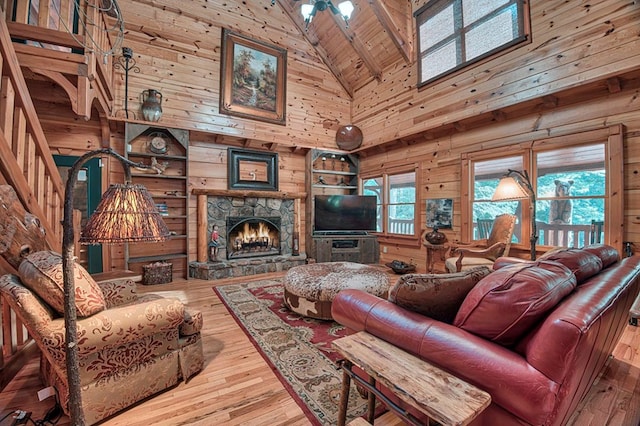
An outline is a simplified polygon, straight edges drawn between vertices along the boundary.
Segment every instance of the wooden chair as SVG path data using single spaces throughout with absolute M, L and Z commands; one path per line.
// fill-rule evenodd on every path
M 445 262 L 446 267 L 449 272 L 458 272 L 478 266 L 483 265 L 491 267 L 498 257 L 508 255 L 517 217 L 511 214 L 503 214 L 495 218 L 488 238 L 474 242 L 473 244 L 468 244 L 458 243 L 451 246 L 451 253 L 456 256 L 448 258 Z
M 477 225 L 478 235 L 479 239 L 487 239 L 490 234 L 494 221 L 494 219 L 477 219 Z

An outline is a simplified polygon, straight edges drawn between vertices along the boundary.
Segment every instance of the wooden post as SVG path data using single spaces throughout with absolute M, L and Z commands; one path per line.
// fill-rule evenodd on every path
M 207 230 L 208 224 L 207 194 L 198 194 L 197 199 L 197 258 L 198 262 L 208 262 L 208 234 Z

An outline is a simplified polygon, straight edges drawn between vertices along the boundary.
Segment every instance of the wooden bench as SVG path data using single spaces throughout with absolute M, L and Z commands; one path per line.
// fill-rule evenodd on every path
M 489 394 L 466 382 L 366 332 L 361 332 L 334 341 L 333 345 L 344 358 L 342 365 L 343 373 L 342 390 L 338 420 L 338 426 L 345 426 L 351 377 L 369 392 L 368 409 L 368 422 L 373 425 L 376 395 L 386 406 L 411 424 L 422 424 L 418 419 L 391 401 L 376 388 L 377 380 L 400 399 L 441 425 L 467 425 L 490 404 L 491 398 Z M 353 365 L 357 366 L 369 376 L 368 381 L 353 371 Z

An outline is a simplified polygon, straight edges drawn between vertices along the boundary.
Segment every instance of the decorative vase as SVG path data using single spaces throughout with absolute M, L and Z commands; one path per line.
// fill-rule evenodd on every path
M 430 244 L 439 245 L 443 244 L 447 239 L 445 234 L 440 232 L 439 231 L 437 227 L 434 227 L 433 230 L 425 235 L 425 238 Z
M 162 94 L 158 91 L 154 89 L 147 89 L 142 92 L 142 104 L 141 109 L 143 117 L 146 121 L 157 122 L 161 118 L 162 114 L 162 110 L 161 106 L 162 100 Z

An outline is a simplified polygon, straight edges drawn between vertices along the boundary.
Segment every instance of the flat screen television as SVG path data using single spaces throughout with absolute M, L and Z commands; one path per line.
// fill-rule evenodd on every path
M 376 218 L 377 208 L 375 196 L 348 195 L 316 195 L 314 199 L 314 232 L 339 231 L 376 231 Z

